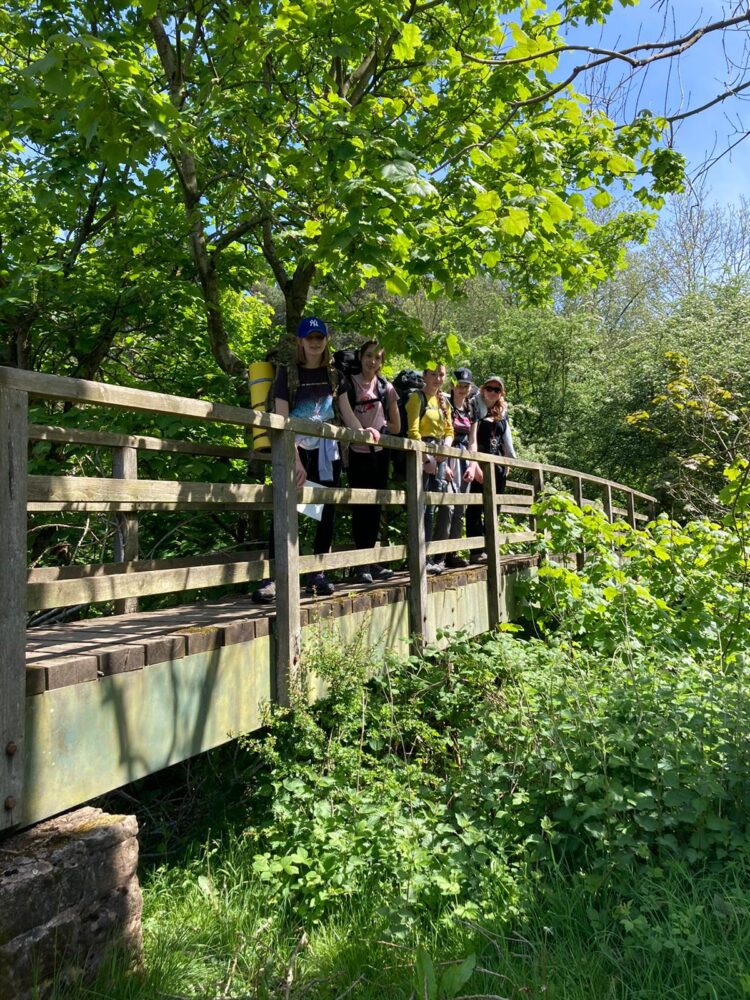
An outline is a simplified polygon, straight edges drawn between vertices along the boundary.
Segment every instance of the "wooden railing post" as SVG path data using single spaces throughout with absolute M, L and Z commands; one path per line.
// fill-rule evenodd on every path
M 434 637 L 428 614 L 428 596 L 426 562 L 426 543 L 424 529 L 424 502 L 422 460 L 422 452 L 409 450 L 405 452 L 406 468 L 407 534 L 408 566 L 410 583 L 408 604 L 409 608 L 409 629 L 412 636 L 424 643 L 430 642 Z
M 611 485 L 607 482 L 603 488 L 603 507 L 604 515 L 611 524 L 613 522 L 612 493 Z
M 544 474 L 543 469 L 531 469 L 532 493 L 533 500 L 535 503 L 538 501 L 544 487 Z M 530 530 L 536 532 L 537 528 L 536 516 L 532 516 L 529 520 Z
M 637 526 L 635 506 L 635 498 L 633 493 L 630 490 L 626 495 L 627 521 L 631 528 L 635 530 Z
M 276 697 L 279 704 L 289 707 L 294 693 L 298 691 L 300 680 L 300 644 L 301 640 L 299 558 L 295 434 L 290 431 L 273 431 L 272 438 L 273 525 L 275 548 L 276 618 Z
M 573 482 L 573 494 L 576 505 L 583 511 L 583 482 L 581 477 L 574 477 Z M 585 561 L 585 548 L 580 551 L 576 552 L 576 567 L 579 572 L 584 569 Z
M 139 555 L 139 526 L 137 514 L 116 513 L 116 525 L 114 543 L 114 562 L 127 562 L 137 560 Z M 120 480 L 138 480 L 138 464 L 137 449 L 133 447 L 118 447 L 113 450 L 112 463 L 112 478 Z M 138 611 L 138 597 L 129 597 L 114 602 L 114 614 L 128 614 Z
M 490 630 L 502 621 L 502 609 L 500 597 L 501 578 L 499 548 L 499 530 L 497 510 L 496 465 L 483 463 L 483 503 L 485 542 L 485 549 L 487 556 L 487 582 L 488 622 Z
M 0 574 L 0 829 L 14 826 L 22 810 L 23 776 L 25 749 L 25 701 L 27 530 L 27 453 L 28 393 L 0 386 L 0 549 L 4 566 Z

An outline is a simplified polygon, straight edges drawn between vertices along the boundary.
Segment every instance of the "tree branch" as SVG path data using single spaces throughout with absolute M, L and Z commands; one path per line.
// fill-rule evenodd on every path
M 273 273 L 278 286 L 282 292 L 286 295 L 290 284 L 290 278 L 277 254 L 273 238 L 270 217 L 266 216 L 263 220 L 262 227 L 262 252 Z
M 240 240 L 243 236 L 252 231 L 262 224 L 264 217 L 263 215 L 258 215 L 249 220 L 241 223 L 226 233 L 217 238 L 216 234 L 207 236 L 208 241 L 214 248 L 213 253 L 216 255 L 233 243 Z

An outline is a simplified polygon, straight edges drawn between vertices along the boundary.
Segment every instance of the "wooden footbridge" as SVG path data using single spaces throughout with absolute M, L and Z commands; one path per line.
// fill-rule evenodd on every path
M 653 513 L 654 498 L 611 481 L 550 465 L 476 455 L 485 470 L 483 494 L 424 494 L 421 471 L 423 453 L 466 454 L 395 437 L 382 442 L 406 453 L 406 490 L 297 489 L 295 483 L 295 433 L 366 443 L 364 433 L 215 403 L 0 367 L 0 784 L 0 831 L 32 823 L 260 727 L 267 702 L 287 703 L 300 678 L 309 630 L 330 627 L 341 642 L 363 633 L 374 650 L 407 648 L 409 641 L 432 641 L 437 627 L 460 627 L 477 634 L 513 616 L 513 581 L 531 571 L 535 558 L 522 550 L 536 539 L 532 505 L 549 475 L 568 481 L 578 504 L 601 504 L 608 517 L 622 516 L 634 525 Z M 272 510 L 276 559 L 256 547 L 181 559 L 139 559 L 138 514 L 145 512 Z M 315 502 L 407 507 L 407 543 L 314 556 L 300 554 L 297 504 Z M 27 558 L 28 518 L 70 512 L 116 519 L 113 562 L 30 569 Z M 270 463 L 270 483 L 205 482 L 138 479 L 138 454 L 150 451 L 223 459 L 260 459 Z M 67 428 L 29 423 L 29 399 L 50 414 L 71 406 L 107 408 L 113 426 L 118 414 L 160 416 L 184 423 L 187 435 L 179 439 Z M 111 477 L 28 475 L 28 442 L 40 440 L 92 452 L 111 451 Z M 424 544 L 424 504 L 483 504 L 486 536 Z M 340 585 L 334 597 L 300 599 L 300 574 L 323 570 L 341 570 L 374 562 L 406 564 L 387 584 Z M 275 606 L 260 609 L 246 596 L 227 596 L 163 610 L 138 612 L 138 598 L 246 584 L 273 576 L 278 584 Z M 271 453 L 190 440 L 190 428 L 215 422 L 244 430 L 265 427 L 271 438 Z M 485 548 L 487 563 L 429 578 L 425 569 L 428 555 Z M 29 612 L 102 604 L 109 614 L 67 624 L 27 627 Z M 508 465 L 519 479 L 498 499 L 491 465 Z M 497 511 L 515 518 L 517 530 L 500 531 Z M 310 697 L 319 689 L 311 680 Z M 512 546 L 518 554 L 500 554 Z

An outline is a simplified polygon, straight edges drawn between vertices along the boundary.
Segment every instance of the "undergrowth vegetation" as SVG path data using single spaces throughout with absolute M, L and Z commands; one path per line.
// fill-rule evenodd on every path
M 273 709 L 264 737 L 245 742 L 248 773 L 244 818 L 145 875 L 147 972 L 131 977 L 106 969 L 88 996 L 399 998 L 726 998 L 750 996 L 750 777 L 746 528 L 747 467 L 729 469 L 724 500 L 733 512 L 724 523 L 656 521 L 642 530 L 607 522 L 595 509 L 580 510 L 564 495 L 548 494 L 536 510 L 544 562 L 524 593 L 527 621 L 473 639 L 455 633 L 408 659 L 377 664 L 361 641 L 345 648 L 322 628 L 305 661 L 329 682 L 330 696 L 311 707 L 301 694 L 291 710 Z M 584 547 L 588 558 L 581 575 L 570 571 L 565 556 Z

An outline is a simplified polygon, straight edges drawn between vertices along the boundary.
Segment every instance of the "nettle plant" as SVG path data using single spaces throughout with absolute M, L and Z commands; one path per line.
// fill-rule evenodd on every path
M 747 642 L 750 613 L 746 596 L 747 585 L 750 489 L 747 482 L 747 463 L 741 460 L 725 472 L 727 486 L 721 495 L 730 512 L 721 522 L 703 519 L 681 524 L 662 515 L 639 531 L 622 521 L 608 522 L 601 510 L 589 507 L 581 510 L 568 495 L 547 493 L 536 508 L 540 533 L 539 550 L 547 557 L 535 579 L 528 584 L 528 608 L 538 632 L 594 652 L 611 654 L 624 650 L 631 654 L 659 650 L 672 655 L 712 657 L 722 664 L 733 663 Z M 587 553 L 582 573 L 571 571 L 564 557 L 583 550 Z

